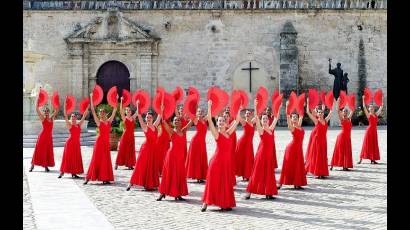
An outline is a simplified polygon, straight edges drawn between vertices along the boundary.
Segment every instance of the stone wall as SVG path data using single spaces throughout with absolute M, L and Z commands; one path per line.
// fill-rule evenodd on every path
M 167 90 L 173 90 L 178 84 L 187 89 L 190 85 L 196 86 L 201 92 L 201 105 L 204 106 L 207 88 L 212 85 L 217 85 L 229 91 L 232 89 L 233 74 L 240 68 L 244 68 L 252 61 L 262 68 L 271 80 L 269 87 L 270 92 L 279 85 L 280 73 L 280 34 L 285 24 L 290 21 L 297 33 L 296 43 L 298 56 L 297 62 L 298 67 L 299 85 L 304 89 L 311 87 L 328 90 L 332 87 L 333 77 L 328 74 L 328 58 L 333 58 L 333 65 L 341 61 L 343 70 L 349 73 L 349 92 L 356 92 L 359 84 L 358 71 L 362 73 L 364 65 L 368 88 L 382 88 L 387 98 L 387 11 L 383 9 L 371 10 L 350 9 L 346 10 L 305 9 L 291 10 L 265 10 L 248 11 L 238 10 L 167 10 L 121 11 L 122 16 L 138 24 L 150 28 L 159 38 L 158 57 L 135 64 L 142 70 L 149 67 L 152 72 L 152 86 L 161 85 Z M 40 11 L 30 10 L 23 13 L 24 26 L 23 33 L 24 52 L 28 50 L 28 42 L 32 51 L 46 55 L 42 61 L 38 63 L 30 77 L 40 82 L 47 82 L 60 91 L 60 95 L 73 94 L 78 98 L 82 96 L 84 80 L 72 77 L 78 73 L 71 67 L 79 65 L 69 58 L 67 43 L 63 40 L 80 26 L 84 27 L 99 16 L 103 17 L 107 15 L 107 11 Z M 128 66 L 136 60 L 121 60 Z M 88 66 L 89 70 L 96 69 L 100 66 Z M 364 44 L 359 51 L 360 39 Z M 110 50 L 105 55 L 109 56 Z

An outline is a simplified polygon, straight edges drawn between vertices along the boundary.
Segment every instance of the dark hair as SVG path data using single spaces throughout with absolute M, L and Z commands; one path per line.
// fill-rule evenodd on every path
M 146 116 L 149 115 L 153 116 L 153 113 L 150 111 L 149 110 L 146 114 Z
M 293 112 L 289 115 L 292 117 L 293 115 L 297 115 L 295 116 L 299 117 L 299 114 L 295 112 Z

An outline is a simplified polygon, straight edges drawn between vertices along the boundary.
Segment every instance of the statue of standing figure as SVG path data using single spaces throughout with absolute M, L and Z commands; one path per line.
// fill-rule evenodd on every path
M 333 92 L 333 93 L 335 100 L 337 100 L 339 96 L 343 83 L 342 84 L 343 75 L 343 71 L 341 68 L 341 63 L 337 63 L 337 67 L 333 69 L 331 69 L 331 60 L 333 60 L 329 58 L 329 74 L 330 74 L 334 75 L 335 79 L 334 77 Z
M 347 95 L 348 92 L 347 87 L 348 81 L 349 83 L 348 73 L 344 73 L 343 77 L 342 78 L 341 90 L 346 92 Z

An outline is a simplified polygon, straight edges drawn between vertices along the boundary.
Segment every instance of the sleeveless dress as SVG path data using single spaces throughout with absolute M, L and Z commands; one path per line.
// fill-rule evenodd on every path
M 311 150 L 314 137 L 316 134 L 317 130 L 317 126 L 314 126 L 314 127 L 311 132 L 308 143 L 305 156 L 305 164 L 308 164 L 308 160 L 310 159 L 311 155 L 310 153 L 312 152 Z
M 184 161 L 184 151 L 183 147 L 184 141 L 184 137 L 182 134 L 181 136 L 174 132 L 171 136 L 172 143 L 171 147 L 166 154 L 163 166 L 161 182 L 159 188 L 160 194 L 168 195 L 173 197 L 184 196 L 188 195 L 188 192 L 186 176 Z
M 169 135 L 166 131 L 162 122 L 161 123 L 160 125 L 161 129 L 161 134 L 158 136 L 156 145 L 157 149 L 155 152 L 157 156 L 157 158 L 156 156 L 159 174 L 163 173 L 162 172 L 163 165 L 165 156 L 170 146 L 170 139 Z
M 249 193 L 264 195 L 276 195 L 278 194 L 275 175 L 274 154 L 273 155 L 274 147 L 274 134 L 269 134 L 265 129 L 263 133 L 264 134 L 260 135 L 261 140 L 258 147 L 255 157 L 255 162 L 254 166 L 246 191 Z
M 94 145 L 93 153 L 87 174 L 86 179 L 92 181 L 114 181 L 111 157 L 110 150 L 109 135 L 111 128 L 111 123 L 109 122 L 105 123 L 101 121 L 99 127 L 99 133 L 97 137 L 96 141 Z
M 207 157 L 206 142 L 207 124 L 206 122 L 198 121 L 196 127 L 197 131 L 195 135 L 192 137 L 190 145 L 188 150 L 188 154 L 186 162 L 187 177 L 190 178 L 200 180 L 204 180 L 206 177 L 208 169 L 208 162 Z
M 327 123 L 323 124 L 318 121 L 317 125 L 317 129 L 315 135 L 313 136 L 312 143 L 310 151 L 310 159 L 307 160 L 307 164 L 305 166 L 307 172 L 311 173 L 315 176 L 328 176 L 329 174 L 328 166 L 327 151 L 327 140 L 326 136 L 328 127 Z
M 255 130 L 255 128 L 247 122 L 246 121 L 244 127 L 243 125 L 244 130 L 243 134 L 238 141 L 235 152 L 235 172 L 236 176 L 241 176 L 244 178 L 248 179 L 251 175 L 253 167 L 254 161 L 253 139 Z
M 48 119 L 44 119 L 42 122 L 42 126 L 43 128 L 41 132 L 38 137 L 35 147 L 32 159 L 31 164 L 34 165 L 45 167 L 53 167 L 55 164 L 54 160 L 53 143 L 52 134 L 53 124 L 53 120 L 49 121 Z
M 293 128 L 295 129 L 292 133 L 293 138 L 291 142 L 286 146 L 282 168 L 280 177 L 279 184 L 299 186 L 303 186 L 307 185 L 306 172 L 305 173 L 303 154 L 303 142 L 305 131 L 304 133 L 304 129 Z
M 334 166 L 346 168 L 353 168 L 352 152 L 351 135 L 352 124 L 350 120 L 348 119 L 344 119 L 341 123 L 342 129 L 341 133 L 338 135 L 336 141 L 332 158 L 331 162 L 331 166 Z
M 155 157 L 156 145 L 158 132 L 155 127 L 155 131 L 148 127 L 147 128 L 147 132 L 144 132 L 146 138 L 145 142 L 141 146 L 140 150 L 135 166 L 135 168 L 131 177 L 130 182 L 133 185 L 137 185 L 142 186 L 146 189 L 156 189 L 159 185 L 159 176 L 157 163 Z
M 229 162 L 231 164 L 230 168 L 232 169 L 231 171 L 232 181 L 232 185 L 235 186 L 236 184 L 235 167 L 235 153 L 237 141 L 236 131 L 233 131 L 233 132 L 230 136 L 230 151 L 231 158 Z
M 208 205 L 213 205 L 218 206 L 222 208 L 229 208 L 236 207 L 232 178 L 232 172 L 230 160 L 231 160 L 230 149 L 230 139 L 219 133 L 218 139 L 216 141 L 217 146 L 214 154 L 210 161 L 209 167 L 207 175 L 204 193 L 202 197 L 202 201 Z
M 380 160 L 380 155 L 378 142 L 377 125 L 378 119 L 376 115 L 369 115 L 369 125 L 366 130 L 360 155 L 361 160 L 362 159 L 377 160 Z
M 81 127 L 78 125 L 71 125 L 70 131 L 70 135 L 65 144 L 64 149 L 62 160 L 60 168 L 60 172 L 64 173 L 79 174 L 80 174 L 84 172 L 83 167 L 81 151 L 80 140 Z
M 187 142 L 186 131 L 182 133 L 184 133 L 184 145 L 183 143 L 184 149 L 184 162 L 186 162 L 187 154 L 188 151 L 187 146 Z M 181 118 L 181 127 L 185 127 L 189 122 L 187 119 L 183 118 Z
M 126 118 L 124 123 L 125 127 L 125 130 L 120 140 L 120 143 L 116 160 L 116 165 L 121 166 L 132 167 L 135 165 L 136 161 L 135 142 L 134 131 L 135 127 L 135 123 L 134 119 L 130 120 L 131 119 Z

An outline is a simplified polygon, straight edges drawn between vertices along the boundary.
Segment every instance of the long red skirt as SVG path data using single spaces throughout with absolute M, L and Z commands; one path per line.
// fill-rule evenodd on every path
M 236 176 L 241 176 L 244 178 L 248 179 L 251 175 L 254 163 L 253 137 L 255 128 L 247 123 L 243 126 L 244 130 L 244 133 L 238 141 L 236 146 L 235 155 L 234 153 L 235 163 L 235 172 Z
M 187 177 L 193 179 L 202 180 L 206 178 L 208 167 L 206 144 L 205 137 L 206 139 L 207 126 L 205 122 L 198 121 L 196 126 L 197 130 L 196 134 L 193 136 L 188 150 L 188 154 L 186 162 Z
M 53 143 L 52 135 L 53 121 L 48 121 L 48 119 L 44 119 L 42 123 L 43 129 L 39 135 L 36 143 L 32 159 L 31 164 L 34 165 L 45 167 L 53 167 L 55 164 L 54 160 Z
M 367 129 L 366 130 L 360 155 L 360 158 L 363 159 L 376 160 L 380 160 L 380 154 L 378 142 L 377 125 L 378 118 L 374 115 L 370 115 L 368 119 L 369 121 L 369 125 Z
M 342 127 L 342 131 L 337 137 L 331 162 L 331 166 L 334 166 L 346 168 L 353 168 L 352 152 L 351 137 L 351 131 L 352 125 L 350 121 L 348 120 L 343 120 L 341 123 Z
M 117 156 L 116 161 L 116 165 L 121 166 L 125 166 L 130 168 L 134 166 L 136 162 L 135 142 L 134 131 L 135 126 L 135 122 L 134 120 L 130 120 L 126 118 L 124 124 L 125 122 L 125 131 L 121 137 Z
M 61 164 L 60 168 L 60 172 L 64 173 L 79 174 L 83 173 L 84 172 L 81 153 L 80 139 L 81 127 L 77 125 L 72 125 L 70 129 L 70 136 L 67 140 L 65 145 Z

